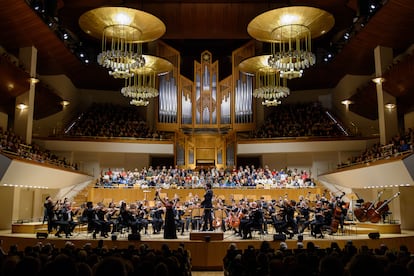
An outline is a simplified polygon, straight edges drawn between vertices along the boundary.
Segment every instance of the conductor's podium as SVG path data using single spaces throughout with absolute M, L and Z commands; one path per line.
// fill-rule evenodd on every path
M 224 234 L 223 232 L 205 231 L 192 231 L 194 232 L 190 232 L 190 240 L 199 240 L 208 242 L 211 241 L 222 241 L 224 238 Z

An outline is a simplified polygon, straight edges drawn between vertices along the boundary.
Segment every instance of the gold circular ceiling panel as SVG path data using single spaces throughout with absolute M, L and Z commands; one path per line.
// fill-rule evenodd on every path
M 156 73 L 157 75 L 161 75 L 169 72 L 172 71 L 173 67 L 172 63 L 167 60 L 166 59 L 150 55 L 142 55 L 145 61 L 145 66 L 140 68 L 132 69 L 130 70 L 133 72 L 137 74 L 147 74 Z
M 273 74 L 279 71 L 280 70 L 269 67 L 268 62 L 269 57 L 271 57 L 271 55 L 262 55 L 260 56 L 256 56 L 248 58 L 242 61 L 239 65 L 239 69 L 241 72 L 249 74 L 254 75 L 259 71 L 263 72 L 264 73 L 273 73 Z
M 328 12 L 317 8 L 304 6 L 291 6 L 293 7 L 288 7 L 271 10 L 263 13 L 255 17 L 248 25 L 247 30 L 250 36 L 251 36 L 257 40 L 265 42 L 285 42 L 296 35 L 283 35 L 282 38 L 278 35 L 281 29 L 284 33 L 289 32 L 290 27 L 294 33 L 302 32 L 298 28 L 298 26 L 302 26 L 308 29 L 311 33 L 311 37 L 314 38 L 318 37 L 326 33 L 334 26 L 335 22 L 333 15 Z
M 106 39 L 121 38 L 129 42 L 143 43 L 153 41 L 161 37 L 165 33 L 166 29 L 165 24 L 159 19 L 153 15 L 146 12 L 134 9 L 122 7 L 101 7 L 89 11 L 81 15 L 79 19 L 79 25 L 84 32 L 100 40 L 105 30 Z

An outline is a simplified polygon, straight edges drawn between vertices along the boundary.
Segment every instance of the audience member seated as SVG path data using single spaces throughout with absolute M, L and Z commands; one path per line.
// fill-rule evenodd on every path
M 51 164 L 56 166 L 74 169 L 74 170 L 78 170 L 77 164 L 71 164 L 63 157 L 59 157 L 53 154 L 47 150 L 42 150 L 39 145 L 33 143 L 29 145 L 24 143 L 22 137 L 17 136 L 12 130 L 4 131 L 0 126 L 0 152 L 7 154 L 13 155 L 23 159 L 35 161 L 35 162 Z
M 60 248 L 56 247 L 52 242 L 45 243 L 39 242 L 32 246 L 28 246 L 21 250 L 15 245 L 11 246 L 9 250 L 1 257 L 0 264 L 0 271 L 1 275 L 34 275 L 32 276 L 70 275 L 74 276 L 79 275 L 99 276 L 108 275 L 191 275 L 191 253 L 184 248 L 184 244 L 181 244 L 176 250 L 172 250 L 167 244 L 162 245 L 162 248 L 157 250 L 150 248 L 148 244 L 144 243 L 137 247 L 133 244 L 123 249 L 115 247 L 108 248 L 101 242 L 96 247 L 92 247 L 90 243 L 85 243 L 82 247 L 78 247 L 73 243 L 68 241 Z
M 314 187 L 315 185 L 310 174 L 307 170 L 289 169 L 272 170 L 267 166 L 256 168 L 253 166 L 248 166 L 224 170 L 213 167 L 208 170 L 200 169 L 201 170 L 182 169 L 175 167 L 158 166 L 154 168 L 150 165 L 149 169 L 145 167 L 140 170 L 136 168 L 133 170 L 126 170 L 123 168 L 117 168 L 102 170 L 101 177 L 96 183 L 96 187 L 102 187 L 106 188 L 117 187 L 122 184 L 126 187 L 133 187 L 136 185 L 142 188 L 155 187 L 160 187 L 165 189 L 172 188 L 202 188 L 208 182 L 212 183 L 212 187 L 242 187 L 275 188 L 293 188 Z
M 151 131 L 144 119 L 140 115 L 135 107 L 131 106 L 125 106 L 110 104 L 109 103 L 103 104 L 94 103 L 85 113 L 81 114 L 75 122 L 71 124 L 70 128 L 64 133 L 68 136 L 104 137 L 123 137 L 134 138 L 157 139 L 165 138 L 165 135 L 156 131 Z
M 413 138 L 414 136 L 412 128 L 408 128 L 405 134 L 402 135 L 398 134 L 394 136 L 390 142 L 386 145 L 382 145 L 378 143 L 375 144 L 370 148 L 362 152 L 360 155 L 349 158 L 347 161 L 341 164 L 338 164 L 338 168 L 342 168 L 358 164 L 363 164 L 369 162 L 374 162 L 378 160 L 388 159 L 388 158 L 409 152 L 413 152 Z
M 337 120 L 332 119 L 332 115 L 322 107 L 322 105 L 318 102 L 313 103 L 285 105 L 278 106 L 273 113 L 268 116 L 263 126 L 262 126 L 256 131 L 252 133 L 251 138 L 266 138 L 289 137 L 330 137 L 347 136 L 343 126 L 339 125 Z

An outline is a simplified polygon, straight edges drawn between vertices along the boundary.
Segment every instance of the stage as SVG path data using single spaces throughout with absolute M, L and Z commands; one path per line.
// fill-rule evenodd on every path
M 162 231 L 160 234 L 141 234 L 139 240 L 128 240 L 128 234 L 118 234 L 104 238 L 99 236 L 95 239 L 80 227 L 76 230 L 69 239 L 56 237 L 52 234 L 47 236 L 47 238 L 39 237 L 39 233 L 45 233 L 44 228 L 46 225 L 39 226 L 39 223 L 25 223 L 20 227 L 24 227 L 26 232 L 21 231 L 18 233 L 14 232 L 19 226 L 14 224 L 13 229 L 0 231 L 0 237 L 3 241 L 3 248 L 7 251 L 11 244 L 18 244 L 20 250 L 24 250 L 24 247 L 33 245 L 39 242 L 45 243 L 49 242 L 54 244 L 58 247 L 64 246 L 67 241 L 74 243 L 77 247 L 81 247 L 88 242 L 97 247 L 98 240 L 104 240 L 104 245 L 108 248 L 125 248 L 132 244 L 138 247 L 141 243 L 145 243 L 155 249 L 160 249 L 162 244 L 167 243 L 172 249 L 176 249 L 182 242 L 191 253 L 193 270 L 222 270 L 222 261 L 227 249 L 231 243 L 236 243 L 239 249 L 244 249 L 251 245 L 258 249 L 263 241 L 268 241 L 274 249 L 278 249 L 280 244 L 281 240 L 275 240 L 279 237 L 270 229 L 270 233 L 264 235 L 254 232 L 252 239 L 244 240 L 230 231 L 223 232 L 219 231 L 206 232 L 198 231 L 185 232 L 184 235 L 177 233 L 177 239 L 169 240 L 163 239 Z M 363 228 L 359 229 L 357 225 L 351 225 L 354 227 L 342 232 L 338 232 L 332 235 L 325 234 L 323 238 L 315 238 L 306 230 L 303 235 L 303 243 L 306 248 L 308 242 L 312 242 L 317 246 L 321 248 L 326 248 L 330 246 L 332 242 L 336 242 L 342 249 L 349 240 L 358 248 L 365 245 L 371 248 L 377 248 L 383 243 L 393 250 L 398 250 L 400 245 L 406 245 L 412 253 L 414 250 L 414 231 L 402 230 L 398 227 L 400 233 L 388 233 L 380 232 L 389 229 L 395 229 L 396 225 L 382 224 L 376 224 L 377 228 L 373 228 L 371 223 L 371 227 L 364 230 Z M 297 248 L 298 236 L 296 235 L 291 239 L 286 240 L 289 249 L 293 249 Z M 379 239 L 371 239 L 368 235 L 367 231 L 378 230 Z M 36 231 L 31 233 L 27 232 L 30 227 Z

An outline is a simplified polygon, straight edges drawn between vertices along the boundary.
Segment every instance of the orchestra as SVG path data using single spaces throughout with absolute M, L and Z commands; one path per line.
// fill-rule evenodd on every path
M 296 235 L 302 235 L 307 229 L 314 238 L 323 238 L 325 234 L 333 234 L 338 230 L 342 230 L 344 220 L 347 213 L 347 204 L 343 201 L 342 196 L 332 196 L 328 199 L 326 195 L 302 195 L 297 199 L 288 199 L 287 195 L 274 199 L 264 200 L 263 196 L 258 200 L 251 200 L 244 198 L 237 200 L 231 197 L 228 201 L 213 194 L 208 186 L 203 201 L 196 195 L 189 194 L 185 200 L 175 195 L 173 201 L 173 211 L 176 229 L 183 236 L 185 232 L 194 231 L 234 231 L 234 235 L 243 239 L 250 239 L 253 231 L 257 231 L 262 235 L 269 234 L 269 228 L 273 228 L 275 233 L 284 235 L 290 240 Z M 69 238 L 78 224 L 87 224 L 89 233 L 95 238 L 99 236 L 106 239 L 110 234 L 128 232 L 135 234 L 142 232 L 147 235 L 151 226 L 153 235 L 160 234 L 164 230 L 166 208 L 158 194 L 155 200 L 150 201 L 146 199 L 128 203 L 120 200 L 119 204 L 112 202 L 107 203 L 99 202 L 94 206 L 92 202 L 83 203 L 80 208 L 72 208 L 73 204 L 66 199 L 54 202 L 49 196 L 44 202 L 45 219 L 48 223 L 49 234 L 56 229 L 56 236 L 60 237 L 63 232 Z M 338 228 L 334 229 L 334 220 L 338 220 Z M 211 199 L 211 204 L 205 201 Z M 167 196 L 164 200 L 168 200 Z

